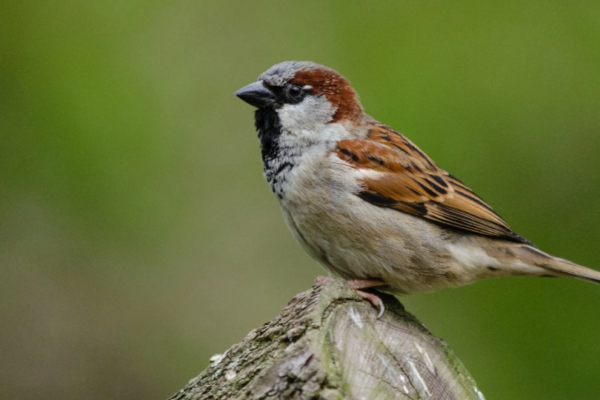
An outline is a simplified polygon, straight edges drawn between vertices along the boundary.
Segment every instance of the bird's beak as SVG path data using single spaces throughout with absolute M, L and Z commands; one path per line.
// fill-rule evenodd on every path
M 267 106 L 275 102 L 276 100 L 274 93 L 265 86 L 262 81 L 258 81 L 241 88 L 233 94 L 238 97 L 242 100 L 253 106 L 258 108 Z

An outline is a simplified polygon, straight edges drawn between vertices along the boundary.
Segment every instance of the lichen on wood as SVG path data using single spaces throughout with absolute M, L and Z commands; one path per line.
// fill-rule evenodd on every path
M 434 336 L 392 296 L 381 294 L 387 310 L 381 319 L 377 319 L 377 310 L 345 285 L 345 281 L 331 278 L 317 284 L 313 288 L 294 297 L 278 317 L 252 332 L 241 342 L 235 345 L 221 355 L 213 356 L 210 366 L 169 400 L 196 400 L 237 399 L 241 400 L 282 399 L 387 399 L 482 400 L 483 396 L 467 371 L 445 343 Z

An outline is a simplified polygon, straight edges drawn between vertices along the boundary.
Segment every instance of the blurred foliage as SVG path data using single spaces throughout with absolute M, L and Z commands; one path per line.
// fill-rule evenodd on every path
M 293 240 L 263 179 L 251 108 L 231 95 L 274 63 L 291 59 L 312 60 L 338 69 L 354 83 L 368 113 L 408 135 L 443 167 L 469 184 L 504 216 L 515 230 L 551 253 L 599 268 L 600 184 L 600 2 L 588 0 L 478 2 L 410 1 L 353 2 L 341 1 L 143 1 L 3 0 L 0 9 L 0 399 L 96 399 L 165 398 L 202 370 L 211 355 L 225 350 L 252 329 L 276 315 L 293 295 L 309 287 L 321 270 Z M 597 399 L 600 392 L 600 288 L 579 281 L 514 278 L 479 283 L 470 287 L 405 298 L 403 303 L 455 349 L 489 399 Z

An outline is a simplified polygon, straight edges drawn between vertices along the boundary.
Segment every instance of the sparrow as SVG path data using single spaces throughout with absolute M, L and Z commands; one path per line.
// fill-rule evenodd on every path
M 528 240 L 514 232 L 494 210 L 461 181 L 441 168 L 408 138 L 365 113 L 356 93 L 347 79 L 332 69 L 310 62 L 288 61 L 273 65 L 253 83 L 237 91 L 234 95 L 256 108 L 255 120 L 266 180 L 279 201 L 286 224 L 302 247 L 330 273 L 348 280 L 350 286 L 380 309 L 379 318 L 383 313 L 383 302 L 374 294 L 362 289 L 377 288 L 395 294 L 409 294 L 465 285 L 487 278 L 523 275 L 579 278 L 600 284 L 599 272 L 550 255 L 538 249 Z

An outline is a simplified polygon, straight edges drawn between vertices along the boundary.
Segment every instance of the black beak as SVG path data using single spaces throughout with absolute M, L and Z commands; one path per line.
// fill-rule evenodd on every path
M 242 100 L 253 106 L 258 108 L 267 106 L 275 102 L 276 98 L 272 91 L 265 86 L 262 81 L 258 81 L 241 88 L 233 94 L 238 97 Z

